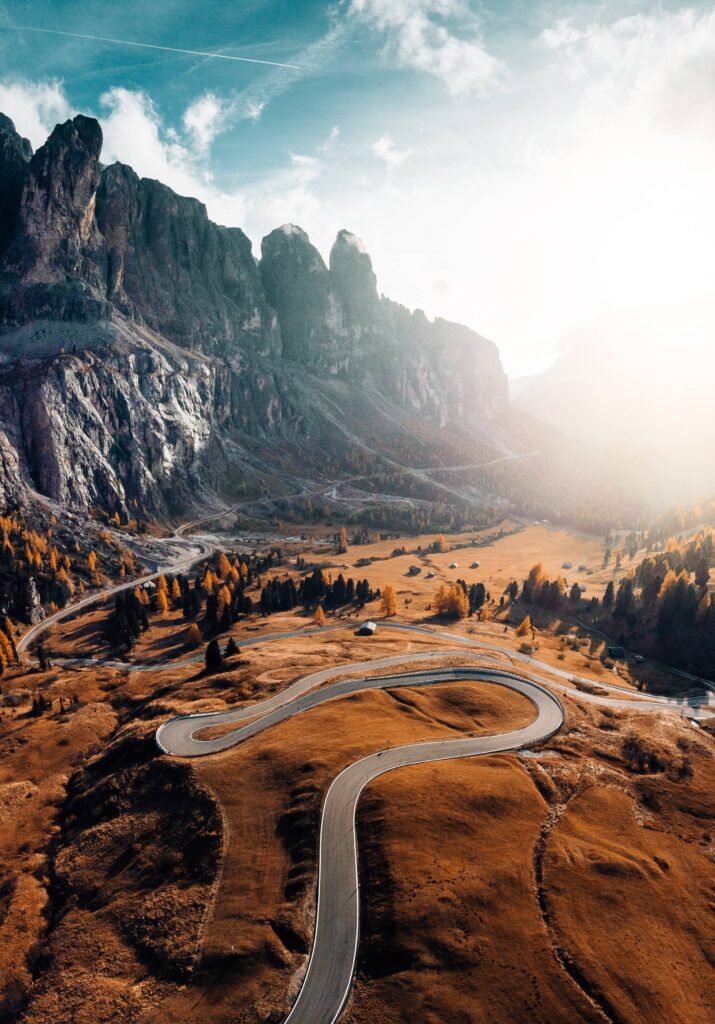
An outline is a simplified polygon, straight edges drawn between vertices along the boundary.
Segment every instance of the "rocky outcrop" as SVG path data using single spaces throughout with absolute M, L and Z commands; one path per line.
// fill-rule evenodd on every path
M 26 172 L 26 166 L 32 155 L 31 147 L 29 141 L 19 136 L 12 121 L 4 115 L 0 113 L 0 258 L 15 234 L 20 206 L 20 200 Z
M 205 206 L 195 199 L 181 197 L 157 181 L 139 178 L 131 168 L 118 163 L 103 170 L 97 196 L 97 223 L 107 245 L 107 298 L 126 314 L 142 321 L 181 346 L 219 355 L 280 356 L 280 339 L 274 311 L 267 304 L 248 238 L 240 229 L 219 227 L 209 220 Z
M 262 241 L 260 271 L 267 299 L 276 312 L 280 326 L 284 357 L 321 372 L 336 373 L 346 369 L 346 336 L 342 310 L 334 293 L 328 270 L 321 256 L 302 229 L 292 224 L 286 224 L 267 235 Z
M 0 491 L 10 501 L 30 487 L 66 505 L 161 514 L 190 502 L 194 493 L 212 488 L 240 493 L 240 477 L 255 461 L 258 448 L 286 474 L 281 448 L 304 466 L 319 461 L 327 446 L 337 463 L 353 441 L 340 438 L 346 411 L 384 404 L 389 423 L 413 415 L 437 429 L 477 429 L 507 410 L 506 381 L 495 346 L 464 327 L 413 312 L 379 295 L 370 258 L 359 239 L 346 230 L 339 232 L 327 265 L 301 228 L 287 224 L 264 237 L 259 264 L 243 231 L 212 224 L 202 203 L 178 195 L 157 181 L 140 178 L 126 165 L 100 166 L 101 130 L 95 119 L 79 116 L 57 127 L 34 156 L 8 119 L 0 119 L 0 387 Z M 326 398 L 334 390 L 337 406 Z
M 330 273 L 331 285 L 341 304 L 345 323 L 354 330 L 374 329 L 379 322 L 380 302 L 377 287 L 377 280 L 372 267 L 372 262 L 361 240 L 351 232 L 344 229 L 339 231 L 330 253 Z
M 47 141 L 32 157 L 25 170 L 15 224 L 15 233 L 5 256 L 6 286 L 1 304 L 4 323 L 17 323 L 42 317 L 61 320 L 94 319 L 110 315 L 110 308 L 105 301 L 106 247 L 95 221 L 96 192 L 100 174 L 101 130 L 96 120 L 79 115 L 73 120 L 57 126 Z

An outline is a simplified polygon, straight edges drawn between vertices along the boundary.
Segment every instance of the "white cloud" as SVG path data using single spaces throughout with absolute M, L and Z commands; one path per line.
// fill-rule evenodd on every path
M 183 195 L 196 195 L 205 191 L 210 176 L 192 148 L 180 139 L 176 132 L 165 127 L 158 111 L 146 93 L 116 87 L 100 96 L 102 111 L 101 121 L 104 137 L 102 160 L 107 163 L 118 161 L 129 164 L 142 176 L 158 179 Z
M 16 80 L 7 82 L 0 82 L 0 110 L 13 120 L 20 135 L 29 138 L 34 150 L 42 145 L 57 123 L 64 122 L 74 113 L 64 93 L 62 82 L 54 80 L 39 82 Z
M 479 22 L 464 0 L 350 0 L 349 11 L 352 17 L 386 34 L 388 42 L 388 55 L 400 65 L 436 76 L 454 96 L 474 92 L 482 92 L 496 80 L 502 71 L 501 63 L 487 51 L 479 35 Z
M 197 148 L 201 152 L 207 152 L 215 137 L 227 128 L 227 105 L 213 93 L 208 92 L 193 102 L 184 113 L 183 122 L 186 132 L 192 137 Z
M 540 42 L 547 48 L 553 50 L 558 50 L 568 45 L 579 41 L 582 37 L 582 32 L 574 27 L 571 19 L 558 19 L 553 26 L 545 28 L 542 32 L 539 37 Z
M 375 157 L 385 162 L 389 169 L 394 168 L 408 159 L 411 154 L 411 150 L 399 150 L 390 136 L 386 134 L 380 137 L 372 144 L 371 149 Z

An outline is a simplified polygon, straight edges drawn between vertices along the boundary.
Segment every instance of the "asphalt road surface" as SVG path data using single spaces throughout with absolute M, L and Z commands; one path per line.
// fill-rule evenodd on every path
M 159 728 L 156 738 L 160 749 L 175 756 L 196 757 L 225 750 L 266 729 L 325 702 L 364 690 L 433 685 L 457 680 L 484 681 L 510 688 L 529 698 L 537 712 L 527 727 L 502 734 L 417 743 L 378 751 L 348 766 L 335 778 L 326 795 L 321 818 L 315 935 L 306 975 L 286 1024 L 334 1024 L 340 1015 L 350 992 L 359 938 L 359 888 L 355 816 L 360 793 L 369 782 L 388 771 L 414 764 L 521 749 L 543 741 L 560 729 L 564 714 L 558 699 L 543 684 L 502 668 L 485 667 L 484 660 L 493 660 L 491 653 L 461 650 L 462 657 L 475 659 L 475 667 L 401 673 L 397 675 L 329 680 L 348 671 L 372 671 L 398 663 L 427 661 L 457 652 L 438 649 L 330 668 L 301 678 L 282 692 L 255 704 L 225 712 L 174 717 Z M 678 703 L 641 696 L 636 701 L 582 692 L 550 678 L 549 684 L 580 699 L 608 706 L 653 711 L 680 710 Z M 212 739 L 201 739 L 200 732 L 213 725 L 236 723 L 238 727 Z M 252 638 L 252 643 L 277 641 L 302 631 Z M 438 638 L 468 642 L 457 635 L 437 632 Z M 555 675 L 569 678 L 568 673 L 542 665 Z M 425 633 L 434 631 L 394 624 L 394 628 L 406 628 Z M 700 695 L 699 700 L 707 702 L 709 695 Z M 497 645 L 485 645 L 501 653 Z
M 327 701 L 365 690 L 434 685 L 455 681 L 486 681 L 512 689 L 530 699 L 537 714 L 526 727 L 502 734 L 416 743 L 383 750 L 357 761 L 341 772 L 331 784 L 324 802 L 321 820 L 317 908 L 314 940 L 307 973 L 295 1004 L 286 1021 L 292 1024 L 332 1024 L 341 1013 L 351 987 L 359 936 L 359 894 L 355 813 L 361 792 L 371 780 L 389 771 L 409 765 L 520 749 L 546 739 L 560 729 L 564 715 L 559 701 L 542 686 L 502 670 L 482 667 L 445 669 L 388 676 L 344 679 L 316 689 L 316 677 L 345 672 L 345 666 L 306 677 L 283 693 L 253 706 L 230 713 L 176 718 L 159 727 L 156 743 L 169 754 L 192 757 L 224 750 L 272 726 Z M 209 740 L 196 739 L 195 733 L 208 726 L 250 717 L 252 721 L 222 737 Z M 408 657 L 404 655 L 367 663 L 373 670 L 393 662 L 424 659 L 424 654 Z

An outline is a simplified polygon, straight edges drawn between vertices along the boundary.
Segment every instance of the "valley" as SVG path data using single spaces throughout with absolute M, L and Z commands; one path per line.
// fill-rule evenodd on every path
M 445 551 L 434 550 L 435 536 L 395 537 L 337 551 L 332 537 L 309 529 L 280 541 L 280 561 L 247 588 L 258 596 L 269 578 L 364 574 L 372 588 L 396 593 L 397 615 L 385 617 L 378 597 L 360 608 L 338 607 L 316 626 L 311 608 L 262 615 L 258 606 L 219 637 L 237 642 L 218 670 L 204 671 L 205 649 L 186 650 L 186 617 L 176 605 L 155 613 L 129 653 L 118 659 L 106 639 L 109 593 L 44 627 L 47 668 L 9 669 L 3 677 L 4 808 L 17 817 L 17 831 L 4 829 L 6 863 L 16 865 L 4 883 L 7 987 L 4 1008 L 27 1021 L 95 1021 L 99 1011 L 123 1020 L 155 1021 L 333 1019 L 346 977 L 351 995 L 340 1019 L 404 1019 L 403 1008 L 429 1021 L 434 1005 L 431 978 L 440 976 L 440 1020 L 460 1020 L 465 988 L 472 1008 L 482 1001 L 505 1015 L 528 1012 L 536 1020 L 642 1020 L 623 992 L 646 983 L 677 1020 L 707 1020 L 706 900 L 683 888 L 686 877 L 706 886 L 712 856 L 707 830 L 714 693 L 647 661 L 609 662 L 605 641 L 560 613 L 532 611 L 535 627 L 527 645 L 516 633 L 527 606 L 497 600 L 512 578 L 525 578 L 536 555 L 550 573 L 571 560 L 594 592 L 602 595 L 615 567 L 602 568 L 603 541 L 591 535 L 512 519 L 493 529 L 445 537 Z M 392 771 L 368 786 L 357 808 L 361 933 L 353 979 L 351 953 L 328 968 L 354 935 L 342 910 L 322 912 L 347 931 L 316 966 L 317 985 L 304 972 L 314 936 L 321 808 L 332 779 L 365 756 L 380 774 L 411 759 L 412 753 L 441 759 Z M 221 531 L 235 516 L 231 509 L 208 522 L 189 524 L 173 537 L 132 543 L 156 550 L 145 584 L 217 565 L 220 552 L 241 552 L 241 540 Z M 574 896 L 594 900 L 593 871 L 606 901 L 617 886 L 620 943 L 599 943 L 597 961 L 573 931 Z M 457 576 L 482 580 L 491 593 L 489 617 L 446 621 L 430 609 L 437 587 Z M 683 954 L 665 988 L 654 951 L 625 961 L 654 885 L 667 912 L 652 935 Z M 534 707 L 518 690 L 539 685 L 560 716 L 528 738 Z M 528 972 L 513 973 L 514 928 L 532 935 Z M 186 761 L 163 723 L 176 714 L 196 743 Z M 161 824 L 171 807 L 187 813 L 177 831 Z M 374 637 L 354 635 L 368 616 L 378 623 Z M 46 702 L 38 717 L 28 711 L 31 689 Z M 608 901 L 590 910 L 606 929 Z M 420 824 L 414 836 L 404 816 L 411 806 Z M 483 849 L 513 849 L 513 863 Z M 455 922 L 436 908 L 460 908 Z M 448 835 L 450 855 L 436 854 Z M 518 753 L 495 753 L 511 741 Z M 436 785 L 442 796 L 422 802 Z M 609 838 L 615 814 L 619 839 Z M 424 929 L 425 912 L 437 922 Z
M 469 327 L 395 302 L 380 291 L 372 260 L 357 234 L 333 224 L 325 256 L 293 221 L 270 227 L 255 246 L 241 228 L 216 223 L 203 203 L 116 160 L 116 134 L 91 116 L 74 112 L 35 147 L 0 113 L 0 1024 L 472 1024 L 711 1024 L 713 1004 L 715 676 L 715 517 L 707 436 L 647 465 L 625 441 L 627 417 L 600 429 L 605 387 L 580 404 L 581 359 L 568 359 L 512 403 L 498 346 Z M 370 150 L 392 174 L 405 157 L 383 136 Z M 684 454 L 701 447 L 707 474 L 693 461 L 693 487 L 678 489 Z M 309 177 L 323 158 L 290 152 L 291 163 Z M 489 308 L 468 252 L 460 271 Z M 604 372 L 601 350 L 582 356 L 594 379 Z M 175 159 L 185 152 L 176 132 L 167 134 Z

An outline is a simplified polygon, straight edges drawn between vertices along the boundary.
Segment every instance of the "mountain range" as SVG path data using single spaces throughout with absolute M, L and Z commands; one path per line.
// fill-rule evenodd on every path
M 264 237 L 258 261 L 244 232 L 212 223 L 203 204 L 119 164 L 101 165 L 102 129 L 96 120 L 81 115 L 58 126 L 36 153 L 5 116 L 0 114 L 0 494 L 8 504 L 38 493 L 70 507 L 159 516 L 207 501 L 212 494 L 227 497 L 304 494 L 334 466 L 347 473 L 400 472 L 472 457 L 498 458 L 526 452 L 528 444 L 509 423 L 508 386 L 496 346 L 464 326 L 411 311 L 379 294 L 371 260 L 359 239 L 346 229 L 338 233 L 327 265 L 302 228 L 287 223 Z

